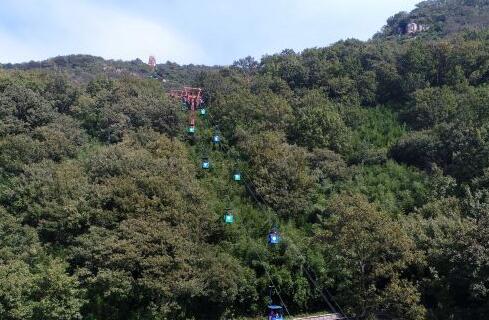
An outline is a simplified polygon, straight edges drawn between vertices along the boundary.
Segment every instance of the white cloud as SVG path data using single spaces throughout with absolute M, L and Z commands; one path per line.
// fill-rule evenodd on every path
M 38 2 L 31 0 L 21 0 L 12 5 L 14 10 L 13 14 L 20 15 L 19 20 L 25 23 L 20 30 L 0 30 L 0 62 L 16 62 L 34 59 L 42 59 L 58 55 L 78 53 L 92 54 L 106 58 L 130 60 L 138 57 L 144 60 L 151 54 L 156 56 L 159 62 L 176 59 L 181 64 L 203 59 L 204 52 L 196 43 L 160 22 L 151 21 L 130 13 L 121 11 L 116 8 L 81 0 L 68 1 L 56 0 L 50 0 L 42 1 L 42 7 Z M 32 8 L 26 11 L 25 7 Z

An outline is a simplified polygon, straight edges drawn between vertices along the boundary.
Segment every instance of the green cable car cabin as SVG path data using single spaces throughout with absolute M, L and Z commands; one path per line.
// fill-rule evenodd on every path
M 194 125 L 190 125 L 187 129 L 187 132 L 190 134 L 194 134 L 196 131 L 196 129 Z
M 241 172 L 239 170 L 235 170 L 233 173 L 232 177 L 234 181 L 238 182 L 241 181 Z
M 235 220 L 235 218 L 233 212 L 232 213 L 231 209 L 226 209 L 225 213 L 224 214 L 224 222 L 227 224 L 233 224 Z

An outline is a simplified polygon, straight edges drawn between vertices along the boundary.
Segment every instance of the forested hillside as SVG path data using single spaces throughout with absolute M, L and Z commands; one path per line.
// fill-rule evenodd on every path
M 202 72 L 219 69 L 219 66 L 187 65 L 181 66 L 175 63 L 167 62 L 163 64 L 159 64 L 157 70 L 153 70 L 145 63 L 139 59 L 131 61 L 111 60 L 105 60 L 100 57 L 96 57 L 88 55 L 70 55 L 68 56 L 60 56 L 42 61 L 31 61 L 26 63 L 14 64 L 9 63 L 0 65 L 3 69 L 12 70 L 59 72 L 63 72 L 71 82 L 86 84 L 89 80 L 94 80 L 101 76 L 113 79 L 119 79 L 123 77 L 131 76 L 139 78 L 145 78 L 150 77 L 161 80 L 166 88 L 170 88 L 191 82 L 195 82 L 199 74 Z
M 261 59 L 245 58 L 228 67 L 207 67 L 159 65 L 153 74 L 142 62 L 120 63 L 128 71 L 115 74 L 102 66 L 114 63 L 87 56 L 55 58 L 70 65 L 41 68 L 6 64 L 0 71 L 0 319 L 14 320 L 97 319 L 236 319 L 265 315 L 269 286 L 272 281 L 291 315 L 334 310 L 359 319 L 488 319 L 489 307 L 489 30 L 454 33 L 450 38 L 398 40 L 342 41 L 325 48 L 308 49 L 298 53 L 288 50 Z M 195 140 L 187 136 L 188 115 L 177 99 L 170 98 L 162 78 L 203 88 L 208 115 L 197 120 Z M 274 247 L 267 245 L 267 233 L 275 225 L 284 240 Z M 235 214 L 235 224 L 225 224 L 222 217 L 228 208 Z M 211 145 L 211 134 L 218 132 L 222 138 L 221 145 Z M 200 168 L 203 156 L 210 160 L 210 171 Z M 244 179 L 238 183 L 230 178 L 239 169 Z M 485 3 L 462 1 L 464 6 L 479 7 Z

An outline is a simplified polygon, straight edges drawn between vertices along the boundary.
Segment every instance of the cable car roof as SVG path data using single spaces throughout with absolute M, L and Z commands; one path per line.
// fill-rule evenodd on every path
M 271 310 L 279 310 L 283 309 L 283 307 L 278 305 L 270 305 L 267 307 Z

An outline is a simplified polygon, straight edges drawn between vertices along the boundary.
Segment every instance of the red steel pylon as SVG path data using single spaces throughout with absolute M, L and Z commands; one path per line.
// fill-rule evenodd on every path
M 183 98 L 185 103 L 189 106 L 190 106 L 190 117 L 189 121 L 190 123 L 190 127 L 194 127 L 195 129 L 196 113 L 196 109 L 201 105 L 203 101 L 202 96 L 202 89 L 200 88 L 184 87 L 183 94 Z
M 148 65 L 150 66 L 151 70 L 155 70 L 156 66 L 156 60 L 154 56 L 149 56 Z
M 190 111 L 189 120 L 189 133 L 194 133 L 195 129 L 196 119 L 196 111 L 203 103 L 203 92 L 201 88 L 185 87 L 184 86 L 183 90 L 172 90 L 168 93 L 171 97 L 179 99 L 187 106 Z

